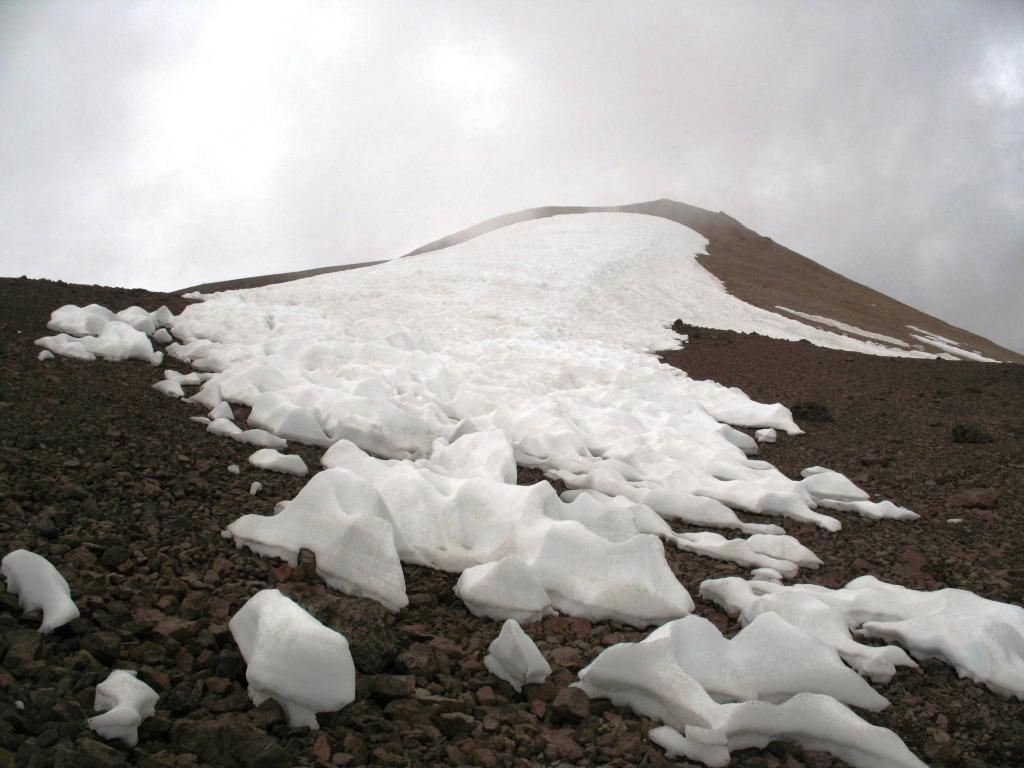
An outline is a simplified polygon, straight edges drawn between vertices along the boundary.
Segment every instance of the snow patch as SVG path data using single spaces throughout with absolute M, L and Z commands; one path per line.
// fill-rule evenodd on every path
M 530 637 L 526 635 L 516 620 L 509 617 L 504 623 L 498 637 L 489 645 L 489 652 L 484 661 L 486 667 L 493 675 L 509 683 L 517 692 L 521 692 L 523 686 L 542 682 L 550 675 L 552 670 Z
M 155 706 L 158 700 L 158 694 L 149 686 L 137 678 L 137 672 L 133 670 L 114 670 L 96 689 L 93 708 L 105 713 L 86 720 L 88 727 L 106 739 L 118 739 L 133 748 L 138 742 L 138 728 L 144 719 L 155 714 Z
M 290 726 L 318 728 L 316 712 L 337 711 L 355 699 L 355 670 L 347 639 L 341 634 L 325 626 L 278 590 L 268 589 L 259 592 L 247 601 L 230 620 L 229 628 L 247 665 L 246 674 L 249 696 L 256 707 L 271 697 L 283 707 Z
M 79 611 L 70 596 L 70 589 L 66 580 L 48 560 L 38 554 L 19 548 L 7 554 L 0 562 L 0 573 L 6 580 L 7 591 L 18 597 L 20 606 L 26 611 L 42 610 L 43 616 L 39 631 L 45 634 L 70 622 L 79 616 Z
M 263 448 L 253 453 L 249 458 L 249 463 L 258 468 L 273 471 L 300 476 L 308 475 L 308 469 L 302 458 L 297 455 L 286 455 L 273 448 Z

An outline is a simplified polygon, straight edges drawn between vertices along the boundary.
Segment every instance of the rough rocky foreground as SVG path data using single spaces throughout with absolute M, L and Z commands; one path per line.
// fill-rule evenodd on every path
M 499 624 L 471 616 L 452 593 L 455 576 L 407 566 L 410 606 L 396 615 L 323 587 L 307 562 L 294 569 L 235 549 L 219 532 L 246 511 L 270 513 L 276 501 L 294 496 L 304 481 L 248 467 L 249 448 L 208 434 L 188 417 L 202 410 L 151 390 L 162 371 L 143 363 L 39 362 L 33 340 L 43 334 L 50 311 L 64 303 L 182 308 L 187 302 L 170 294 L 0 278 L 0 541 L 4 553 L 22 546 L 48 557 L 66 576 L 83 616 L 49 636 L 37 634 L 38 615 L 22 614 L 11 594 L 0 593 L 0 766 L 98 766 L 479 765 L 672 765 L 645 737 L 654 723 L 567 688 L 579 670 L 609 644 L 643 637 L 630 627 L 555 616 L 526 628 L 555 669 L 550 680 L 519 695 L 485 671 L 482 660 Z M 826 560 L 822 570 L 802 573 L 808 581 L 835 586 L 866 572 L 916 588 L 960 586 L 996 600 L 1024 601 L 1024 366 L 880 359 L 724 332 L 679 327 L 691 343 L 663 359 L 694 374 L 741 387 L 754 398 L 791 405 L 807 434 L 764 447 L 764 456 L 791 475 L 814 463 L 847 472 L 858 483 L 923 515 L 917 523 L 871 522 L 844 515 L 844 530 L 835 535 L 787 521 L 787 529 Z M 276 585 L 350 640 L 358 672 L 358 699 L 339 713 L 320 715 L 321 730 L 290 729 L 273 701 L 255 709 L 246 696 L 244 664 L 227 628 L 228 619 L 252 593 Z M 1016 767 L 1024 763 L 1024 708 L 962 679 L 940 662 L 925 662 L 919 671 L 902 671 L 882 691 L 894 705 L 869 720 L 894 729 L 929 765 Z M 160 695 L 156 716 L 143 723 L 135 750 L 102 740 L 86 728 L 96 685 L 114 668 L 134 668 Z M 841 766 L 827 755 L 780 744 L 734 754 L 736 766 Z M 669 551 L 671 565 L 694 596 L 703 577 L 746 573 L 734 565 Z M 700 600 L 697 611 L 732 633 L 738 626 Z M 319 451 L 293 446 L 315 468 Z M 253 498 L 248 487 L 257 478 L 265 488 Z M 521 472 L 520 482 L 537 482 L 537 473 Z

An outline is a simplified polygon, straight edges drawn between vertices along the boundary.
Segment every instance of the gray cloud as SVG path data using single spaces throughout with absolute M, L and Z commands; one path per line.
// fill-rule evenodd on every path
M 943 318 L 1024 352 L 1024 329 L 1018 299 L 1024 280 L 1024 11 L 1020 3 L 835 3 L 525 2 L 512 3 L 89 3 L 6 2 L 0 8 L 0 272 L 167 289 L 216 279 L 392 256 L 489 216 L 542 204 L 609 204 L 668 197 L 731 213 L 749 226 L 840 272 Z

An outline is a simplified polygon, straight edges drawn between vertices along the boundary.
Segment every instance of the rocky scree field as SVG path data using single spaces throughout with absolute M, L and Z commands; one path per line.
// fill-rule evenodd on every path
M 45 281 L 2 279 L 0 293 L 0 532 L 5 551 L 26 547 L 52 560 L 68 580 L 82 616 L 49 636 L 37 633 L 38 614 L 22 614 L 13 595 L 0 592 L 0 766 L 567 765 L 675 765 L 645 735 L 656 724 L 567 686 L 603 648 L 647 635 L 623 624 L 550 616 L 529 630 L 555 672 L 521 696 L 489 674 L 481 663 L 498 625 L 471 615 L 453 594 L 454 575 L 405 565 L 410 607 L 392 615 L 372 601 L 344 596 L 324 586 L 308 559 L 295 568 L 237 549 L 219 533 L 245 510 L 270 513 L 276 500 L 295 496 L 304 479 L 254 470 L 245 463 L 251 448 L 210 435 L 187 418 L 205 410 L 163 396 L 150 387 L 160 373 L 149 364 L 37 360 L 33 340 L 45 334 L 50 311 L 64 304 L 184 308 L 177 296 Z M 691 338 L 686 348 L 662 356 L 694 375 L 741 387 L 753 398 L 790 405 L 806 434 L 762 447 L 764 457 L 791 476 L 812 463 L 835 467 L 868 489 L 914 509 L 922 519 L 910 524 L 845 516 L 841 537 L 787 520 L 787 528 L 825 561 L 801 579 L 836 587 L 865 572 L 921 590 L 954 585 L 996 600 L 1020 604 L 1023 598 L 1024 366 L 885 359 L 730 332 L 678 327 Z M 226 624 L 252 593 L 275 585 L 349 639 L 357 670 L 357 701 L 338 712 L 320 714 L 321 731 L 289 728 L 273 700 L 254 708 L 246 694 L 245 666 Z M 935 660 L 901 673 L 883 690 L 893 706 L 865 719 L 894 730 L 918 756 L 935 766 L 1016 766 L 1024 762 L 1024 729 L 1019 701 L 1000 699 Z M 160 695 L 155 716 L 143 722 L 135 750 L 103 740 L 86 728 L 96 686 L 114 668 L 135 669 Z M 840 766 L 834 757 L 775 743 L 766 750 L 734 753 L 736 766 Z M 736 565 L 689 556 L 666 547 L 670 565 L 694 596 L 703 578 L 747 574 Z M 730 635 L 740 626 L 699 598 L 696 611 Z M 292 445 L 313 468 L 320 451 Z M 540 481 L 540 472 L 520 470 L 520 484 Z M 248 489 L 257 478 L 265 488 L 254 499 Z

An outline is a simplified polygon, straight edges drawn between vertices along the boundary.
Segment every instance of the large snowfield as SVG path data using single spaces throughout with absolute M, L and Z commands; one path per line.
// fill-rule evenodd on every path
M 715 765 L 728 764 L 730 752 L 783 739 L 830 751 L 853 766 L 922 766 L 896 734 L 865 722 L 855 711 L 888 707 L 883 685 L 922 658 L 939 658 L 997 695 L 1024 698 L 1024 610 L 955 589 L 921 593 L 864 576 L 835 591 L 802 582 L 822 561 L 785 529 L 793 523 L 812 524 L 840 537 L 844 516 L 889 517 L 912 526 L 916 515 L 893 500 L 876 500 L 833 468 L 810 467 L 793 479 L 757 457 L 756 439 L 801 431 L 786 406 L 754 402 L 740 390 L 690 378 L 649 354 L 684 342 L 670 327 L 677 318 L 690 325 L 749 332 L 874 355 L 931 357 L 894 339 L 815 316 L 802 316 L 837 329 L 835 333 L 740 301 L 695 260 L 708 241 L 683 225 L 648 215 L 610 213 L 562 216 L 513 225 L 446 249 L 383 264 L 254 289 L 212 294 L 180 314 L 68 306 L 54 312 L 50 326 L 58 335 L 37 341 L 49 352 L 81 358 L 140 359 L 159 365 L 162 353 L 193 365 L 194 375 L 167 374 L 156 388 L 209 409 L 208 430 L 253 445 L 253 466 L 303 475 L 308 467 L 286 447 L 289 440 L 326 449 L 302 491 L 270 515 L 243 514 L 222 533 L 236 546 L 295 563 L 302 548 L 315 552 L 317 571 L 328 586 L 400 610 L 407 606 L 403 562 L 461 574 L 455 591 L 472 613 L 496 620 L 488 668 L 518 688 L 543 679 L 547 664 L 529 638 L 530 623 L 552 612 L 651 628 L 644 643 L 612 645 L 580 673 L 579 688 L 663 723 L 650 736 L 669 753 Z M 237 613 L 231 627 L 247 661 L 252 700 L 278 699 L 294 722 L 316 726 L 315 713 L 345 707 L 355 696 L 347 642 L 279 593 L 263 592 Z M 44 632 L 77 613 L 61 575 L 26 552 L 5 557 L 3 573 L 25 604 L 45 607 Z M 680 584 L 665 557 L 665 546 L 749 567 L 752 576 Z M 739 617 L 744 629 L 731 640 L 693 613 L 696 597 Z M 516 465 L 540 470 L 569 489 L 559 495 L 551 484 L 516 486 Z M 944 356 L 971 357 L 949 340 L 918 332 Z M 234 423 L 224 402 L 251 407 L 246 431 Z M 129 739 L 149 698 L 123 722 Z M 673 520 L 712 531 L 677 533 Z M 864 645 L 865 636 L 890 645 Z

